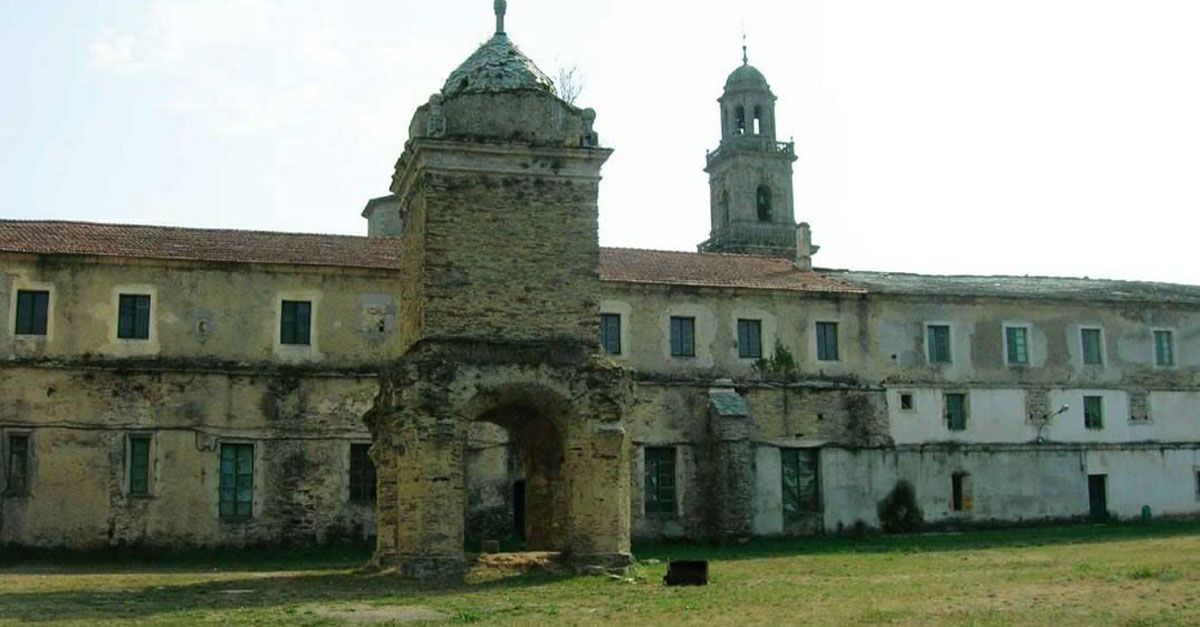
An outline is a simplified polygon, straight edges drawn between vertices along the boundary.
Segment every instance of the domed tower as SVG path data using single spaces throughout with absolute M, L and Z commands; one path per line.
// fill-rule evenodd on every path
M 367 208 L 377 230 L 394 231 L 400 257 L 399 314 L 403 353 L 381 377 L 381 391 L 367 419 L 373 433 L 378 485 L 376 561 L 412 578 L 460 577 L 466 568 L 465 547 L 472 466 L 468 463 L 472 428 L 486 423 L 509 434 L 523 477 L 521 534 L 530 550 L 562 552 L 578 566 L 624 567 L 630 563 L 630 449 L 624 424 L 635 386 L 627 369 L 599 355 L 600 282 L 597 202 L 601 168 L 612 151 L 599 146 L 592 109 L 579 109 L 559 98 L 552 82 L 505 34 L 506 0 L 495 0 L 496 33 L 446 78 L 443 88 L 416 111 L 387 196 Z
M 703 252 L 729 252 L 794 258 L 804 269 L 811 269 L 811 250 L 807 225 L 797 225 L 794 218 L 793 164 L 796 160 L 793 142 L 777 142 L 775 108 L 776 98 L 763 74 L 749 63 L 744 47 L 743 64 L 729 75 L 720 103 L 722 136 L 719 148 L 708 153 L 706 171 L 710 178 L 711 208 L 711 237 L 698 248 Z

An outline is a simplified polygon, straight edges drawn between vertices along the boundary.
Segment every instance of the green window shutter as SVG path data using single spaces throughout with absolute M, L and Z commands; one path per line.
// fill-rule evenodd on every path
M 129 494 L 134 495 L 147 495 L 149 492 L 150 438 L 138 436 L 129 438 L 130 451 L 129 460 L 130 465 L 129 474 Z
M 280 343 L 287 345 L 311 345 L 311 302 L 305 301 L 283 301 L 281 307 L 281 322 Z
M 762 358 L 761 320 L 749 320 L 743 319 L 738 321 L 738 346 L 739 358 L 748 359 L 758 359 Z
M 1084 396 L 1084 416 L 1085 428 L 1096 430 L 1103 429 L 1104 418 L 1103 413 L 1103 397 L 1097 396 Z
M 817 342 L 818 360 L 823 361 L 837 361 L 839 357 L 838 334 L 838 324 L 830 322 L 818 322 L 816 327 L 817 331 Z
M 1082 329 L 1081 334 L 1083 349 L 1083 360 L 1085 365 L 1103 365 L 1103 344 L 1101 331 L 1098 329 Z
M 8 457 L 6 467 L 6 492 L 13 494 L 26 494 L 29 490 L 29 437 L 24 435 L 10 435 L 8 439 Z
M 131 296 L 124 295 L 120 295 L 119 300 L 118 323 L 118 337 L 122 339 L 128 339 L 133 337 L 134 333 L 135 319 L 134 304 Z
M 929 361 L 936 364 L 949 363 L 952 361 L 951 353 L 950 334 L 950 327 L 943 325 L 931 325 L 927 326 Z
M 606 354 L 613 355 L 620 355 L 622 352 L 621 341 L 621 319 L 619 314 L 602 314 L 600 322 L 601 338 L 601 344 Z
M 645 463 L 645 510 L 647 514 L 674 514 L 676 510 L 675 497 L 675 449 L 671 447 L 648 447 L 644 449 Z
M 220 454 L 219 505 L 220 516 L 227 518 L 250 518 L 253 512 L 253 444 L 222 444 Z
M 1010 327 L 1006 329 L 1007 347 L 1007 358 L 1009 364 L 1018 365 L 1028 364 L 1029 360 L 1028 353 L 1028 329 L 1021 327 Z
M 782 485 L 782 507 L 785 520 L 794 519 L 801 511 L 799 492 L 799 451 L 795 449 L 781 449 Z
M 1156 364 L 1159 366 L 1174 366 L 1175 364 L 1173 337 L 1173 333 L 1169 331 L 1154 331 L 1155 343 Z
M 119 296 L 118 309 L 118 339 L 135 339 L 142 340 L 149 339 L 150 321 L 151 297 L 147 295 L 133 295 L 123 294 Z
M 676 317 L 672 317 L 670 323 L 671 342 L 672 356 L 681 357 L 691 357 L 695 356 L 694 332 L 694 318 Z
M 945 394 L 945 405 L 947 424 L 948 429 L 952 431 L 964 431 L 966 428 L 967 415 L 966 398 L 965 394 L 957 393 Z
M 45 336 L 47 332 L 49 292 L 41 291 L 18 291 L 17 296 L 16 318 L 15 323 L 15 335 Z

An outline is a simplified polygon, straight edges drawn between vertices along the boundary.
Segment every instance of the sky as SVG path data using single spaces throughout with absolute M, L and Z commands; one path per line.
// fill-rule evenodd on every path
M 703 157 L 719 143 L 718 99 L 726 76 L 740 64 L 742 32 L 748 35 L 750 62 L 764 72 L 778 98 L 778 134 L 796 141 L 796 217 L 813 225 L 819 267 L 930 273 L 1089 276 L 1200 284 L 1200 36 L 1200 4 L 1194 0 L 690 0 L 509 0 L 508 35 L 547 73 L 578 66 L 585 86 L 577 104 L 595 109 L 601 142 L 616 151 L 602 173 L 600 238 L 603 245 L 690 251 L 709 234 L 708 190 Z M 495 28 L 489 0 L 0 0 L 0 216 L 365 235 L 361 210 L 368 199 L 385 194 L 412 114 Z

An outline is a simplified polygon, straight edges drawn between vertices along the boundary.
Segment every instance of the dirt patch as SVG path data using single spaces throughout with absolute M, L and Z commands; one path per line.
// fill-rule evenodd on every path
M 487 580 L 499 577 L 505 577 L 535 573 L 560 573 L 566 570 L 561 553 L 553 552 L 525 552 L 517 553 L 481 554 L 472 559 L 468 580 Z
M 314 609 L 314 613 L 321 617 L 336 621 L 355 624 L 385 624 L 431 622 L 446 621 L 450 619 L 449 615 L 425 607 L 409 606 L 377 606 L 362 604 L 333 607 L 318 607 Z

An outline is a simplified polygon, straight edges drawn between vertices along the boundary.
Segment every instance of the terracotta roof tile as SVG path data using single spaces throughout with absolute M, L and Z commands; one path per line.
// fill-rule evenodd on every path
M 865 293 L 866 289 L 814 272 L 797 270 L 789 259 L 744 255 L 622 249 L 609 249 L 601 250 L 601 278 L 606 281 L 634 283 L 682 285 L 705 287 L 729 287 L 786 291 L 840 293 Z
M 57 221 L 0 220 L 0 251 L 39 254 L 123 257 L 226 263 L 252 263 L 390 269 L 399 269 L 399 246 L 397 240 L 335 235 L 302 234 L 235 230 L 223 230 Z

